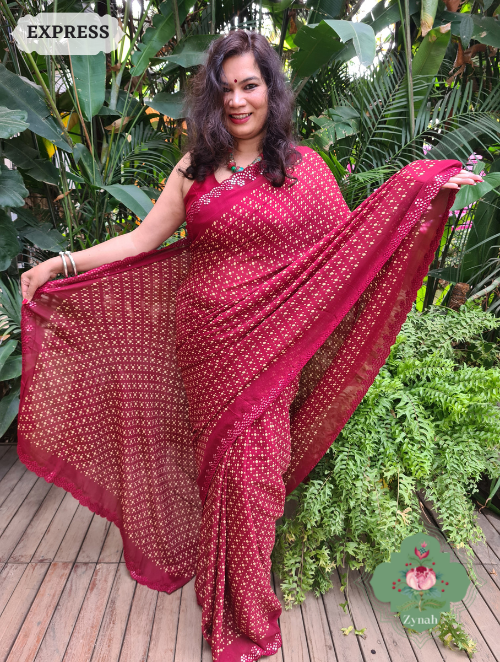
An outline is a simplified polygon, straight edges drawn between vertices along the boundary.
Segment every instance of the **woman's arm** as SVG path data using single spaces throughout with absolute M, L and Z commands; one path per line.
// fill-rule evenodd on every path
M 103 265 L 155 249 L 174 233 L 185 219 L 185 211 L 183 197 L 190 183 L 177 171 L 180 165 L 183 169 L 189 165 L 189 157 L 187 153 L 175 167 L 168 179 L 164 189 L 153 208 L 138 227 L 131 232 L 112 238 L 95 246 L 72 254 L 78 272 L 84 272 Z M 22 274 L 21 279 L 22 297 L 29 302 L 38 288 L 49 280 L 54 279 L 56 275 L 63 272 L 62 258 L 58 256 L 43 262 Z

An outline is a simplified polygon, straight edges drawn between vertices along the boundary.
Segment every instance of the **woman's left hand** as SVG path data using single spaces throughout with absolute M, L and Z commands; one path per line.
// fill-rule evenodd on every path
M 450 178 L 441 188 L 444 189 L 459 189 L 463 185 L 473 185 L 479 182 L 483 182 L 483 178 L 479 175 L 474 174 L 467 170 L 461 170 L 458 174 Z

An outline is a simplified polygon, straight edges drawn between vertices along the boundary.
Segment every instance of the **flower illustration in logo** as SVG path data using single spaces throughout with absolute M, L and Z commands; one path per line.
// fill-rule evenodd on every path
M 431 569 L 424 566 L 419 566 L 410 570 L 406 574 L 406 583 L 413 589 L 420 591 L 424 591 L 432 588 L 435 584 L 437 579 L 434 570 Z
M 430 552 L 427 548 L 427 543 L 424 541 L 425 542 L 421 543 L 420 548 L 416 547 L 415 548 L 415 554 L 420 560 L 424 559 L 429 556 Z

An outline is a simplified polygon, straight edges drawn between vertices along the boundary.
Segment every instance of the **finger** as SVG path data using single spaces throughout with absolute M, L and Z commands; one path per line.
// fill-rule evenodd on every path
M 450 178 L 449 182 L 455 183 L 461 185 L 474 185 L 479 182 L 470 178 L 466 178 L 452 177 L 454 178 Z
M 445 189 L 453 189 L 455 190 L 460 188 L 458 184 L 457 183 L 449 182 L 447 183 L 446 183 L 440 188 Z
M 27 295 L 29 285 L 29 281 L 25 276 L 23 279 L 24 273 L 21 277 L 21 291 L 23 299 L 25 299 Z
M 483 179 L 482 175 L 477 174 L 467 171 L 462 171 L 458 173 L 452 178 L 461 178 L 472 179 L 476 181 L 482 181 Z
M 31 280 L 27 291 L 26 298 L 27 302 L 31 301 L 35 292 L 37 288 L 36 284 L 32 278 Z

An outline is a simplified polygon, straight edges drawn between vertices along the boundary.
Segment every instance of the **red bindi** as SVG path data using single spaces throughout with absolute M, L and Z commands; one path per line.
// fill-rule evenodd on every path
M 234 79 L 234 82 L 237 83 L 237 79 Z

